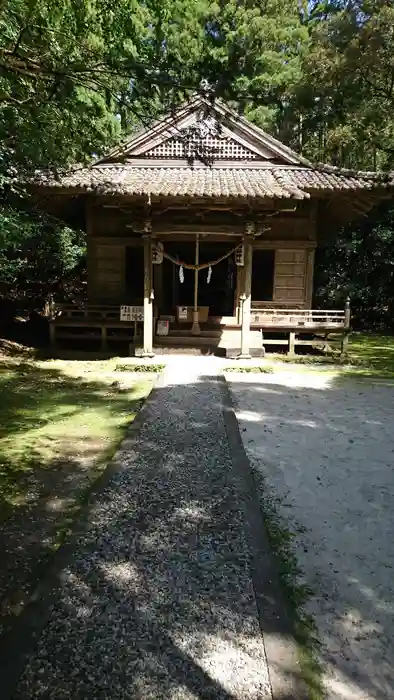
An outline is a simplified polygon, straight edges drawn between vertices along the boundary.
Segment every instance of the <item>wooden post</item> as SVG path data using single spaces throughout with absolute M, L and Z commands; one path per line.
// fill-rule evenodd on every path
M 240 295 L 241 305 L 241 352 L 238 358 L 241 359 L 251 359 L 249 341 L 250 331 L 251 309 L 251 288 L 252 266 L 252 246 L 249 239 L 245 237 L 244 244 L 244 256 L 243 285 L 242 294 Z
M 351 314 L 350 301 L 350 297 L 347 297 L 345 304 L 345 328 L 348 329 L 350 328 Z
M 198 271 L 197 266 L 194 273 L 194 289 L 193 312 L 192 327 L 191 331 L 193 335 L 200 335 L 201 331 L 199 323 L 198 296 Z M 199 263 L 199 236 L 197 233 L 196 237 L 195 254 L 195 263 L 196 267 Z
M 152 277 L 152 266 L 151 243 L 150 235 L 146 235 L 144 238 L 144 311 L 143 334 L 143 348 L 142 357 L 154 357 L 153 346 L 153 300 Z
M 350 299 L 348 296 L 345 303 L 345 313 L 344 326 L 345 330 L 342 338 L 341 347 L 340 358 L 342 359 L 347 353 L 350 334 L 351 310 L 350 305 Z
M 289 336 L 289 343 L 288 356 L 290 357 L 294 357 L 295 353 L 295 333 L 294 331 L 290 331 Z

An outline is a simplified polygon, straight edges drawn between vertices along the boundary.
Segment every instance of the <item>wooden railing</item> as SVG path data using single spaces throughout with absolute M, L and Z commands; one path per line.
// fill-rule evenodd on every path
M 56 304 L 50 308 L 50 344 L 55 347 L 57 340 L 100 341 L 102 351 L 107 349 L 109 342 L 121 342 L 126 343 L 134 342 L 138 336 L 142 334 L 142 323 L 138 321 L 132 321 L 120 320 L 120 305 L 78 305 Z
M 120 305 L 81 305 L 57 304 L 53 307 L 52 316 L 54 318 L 66 322 L 66 320 L 81 321 L 92 321 L 92 322 L 100 320 L 105 321 L 120 321 Z
M 251 326 L 289 328 L 300 329 L 314 329 L 318 328 L 331 329 L 345 329 L 350 327 L 350 305 L 347 301 L 345 309 L 341 310 L 323 310 L 301 309 L 283 309 L 253 308 L 251 312 Z

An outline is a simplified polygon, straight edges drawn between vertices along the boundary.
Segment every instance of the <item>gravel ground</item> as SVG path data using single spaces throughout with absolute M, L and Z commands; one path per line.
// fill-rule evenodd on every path
M 314 592 L 308 606 L 316 621 L 322 643 L 321 656 L 325 670 L 324 679 L 329 700 L 386 700 L 394 697 L 394 388 L 383 383 L 341 379 L 317 372 L 300 372 L 296 370 L 271 375 L 229 374 L 228 378 L 237 406 L 237 415 L 245 447 L 257 474 L 262 476 L 269 492 L 280 499 L 279 516 L 296 532 L 299 525 L 303 534 L 298 534 L 296 552 L 304 577 Z
M 191 376 L 191 364 L 173 363 L 165 373 L 163 380 L 149 406 L 138 440 L 131 435 L 124 443 L 118 457 L 120 468 L 91 510 L 87 529 L 79 538 L 72 562 L 62 573 L 57 599 L 13 696 L 17 700 L 50 699 L 165 700 L 263 700 L 271 697 L 263 642 L 259 628 L 240 511 L 233 487 L 230 457 L 221 410 L 222 391 L 215 377 L 198 377 L 200 366 L 206 373 L 211 364 L 205 357 L 203 364 L 193 363 L 195 376 Z

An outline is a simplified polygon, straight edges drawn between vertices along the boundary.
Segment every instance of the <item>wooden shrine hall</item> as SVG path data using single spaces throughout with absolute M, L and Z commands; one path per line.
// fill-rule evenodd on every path
M 197 95 L 175 113 L 135 136 L 88 167 L 77 167 L 61 174 L 39 172 L 32 185 L 38 206 L 74 225 L 84 225 L 87 235 L 88 294 L 83 304 L 56 305 L 51 322 L 51 339 L 53 344 L 80 342 L 87 348 L 96 344 L 106 351 L 121 345 L 124 351 L 150 356 L 167 348 L 197 348 L 245 358 L 263 354 L 266 344 L 285 344 L 293 354 L 297 345 L 326 344 L 329 333 L 336 332 L 345 337 L 350 325 L 350 309 L 312 309 L 314 256 L 319 237 L 362 215 L 391 192 L 389 177 L 374 173 L 346 171 L 327 166 L 315 166 L 219 102 L 212 105 Z

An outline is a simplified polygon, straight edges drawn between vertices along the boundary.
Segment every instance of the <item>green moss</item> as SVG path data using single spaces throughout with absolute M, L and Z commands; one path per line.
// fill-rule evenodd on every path
M 162 372 L 165 368 L 165 364 L 135 364 L 130 363 L 126 364 L 117 364 L 114 371 L 121 372 L 125 372 L 148 373 L 158 373 Z
M 230 366 L 224 369 L 224 372 L 237 373 L 256 373 L 254 374 L 263 373 L 271 373 L 274 371 L 272 367 L 263 365 L 259 366 Z
M 140 381 L 121 379 L 114 381 L 114 371 L 108 363 L 86 363 L 53 361 L 43 362 L 4 362 L 0 362 L 0 389 L 2 399 L 0 403 L 0 521 L 8 517 L 19 507 L 35 501 L 42 490 L 61 496 L 57 491 L 57 484 L 62 484 L 65 477 L 80 474 L 79 484 L 92 483 L 105 467 L 119 443 L 128 425 L 134 418 L 153 383 L 148 377 Z M 79 491 L 70 500 L 70 511 L 80 497 Z M 58 518 L 68 519 L 67 509 Z

